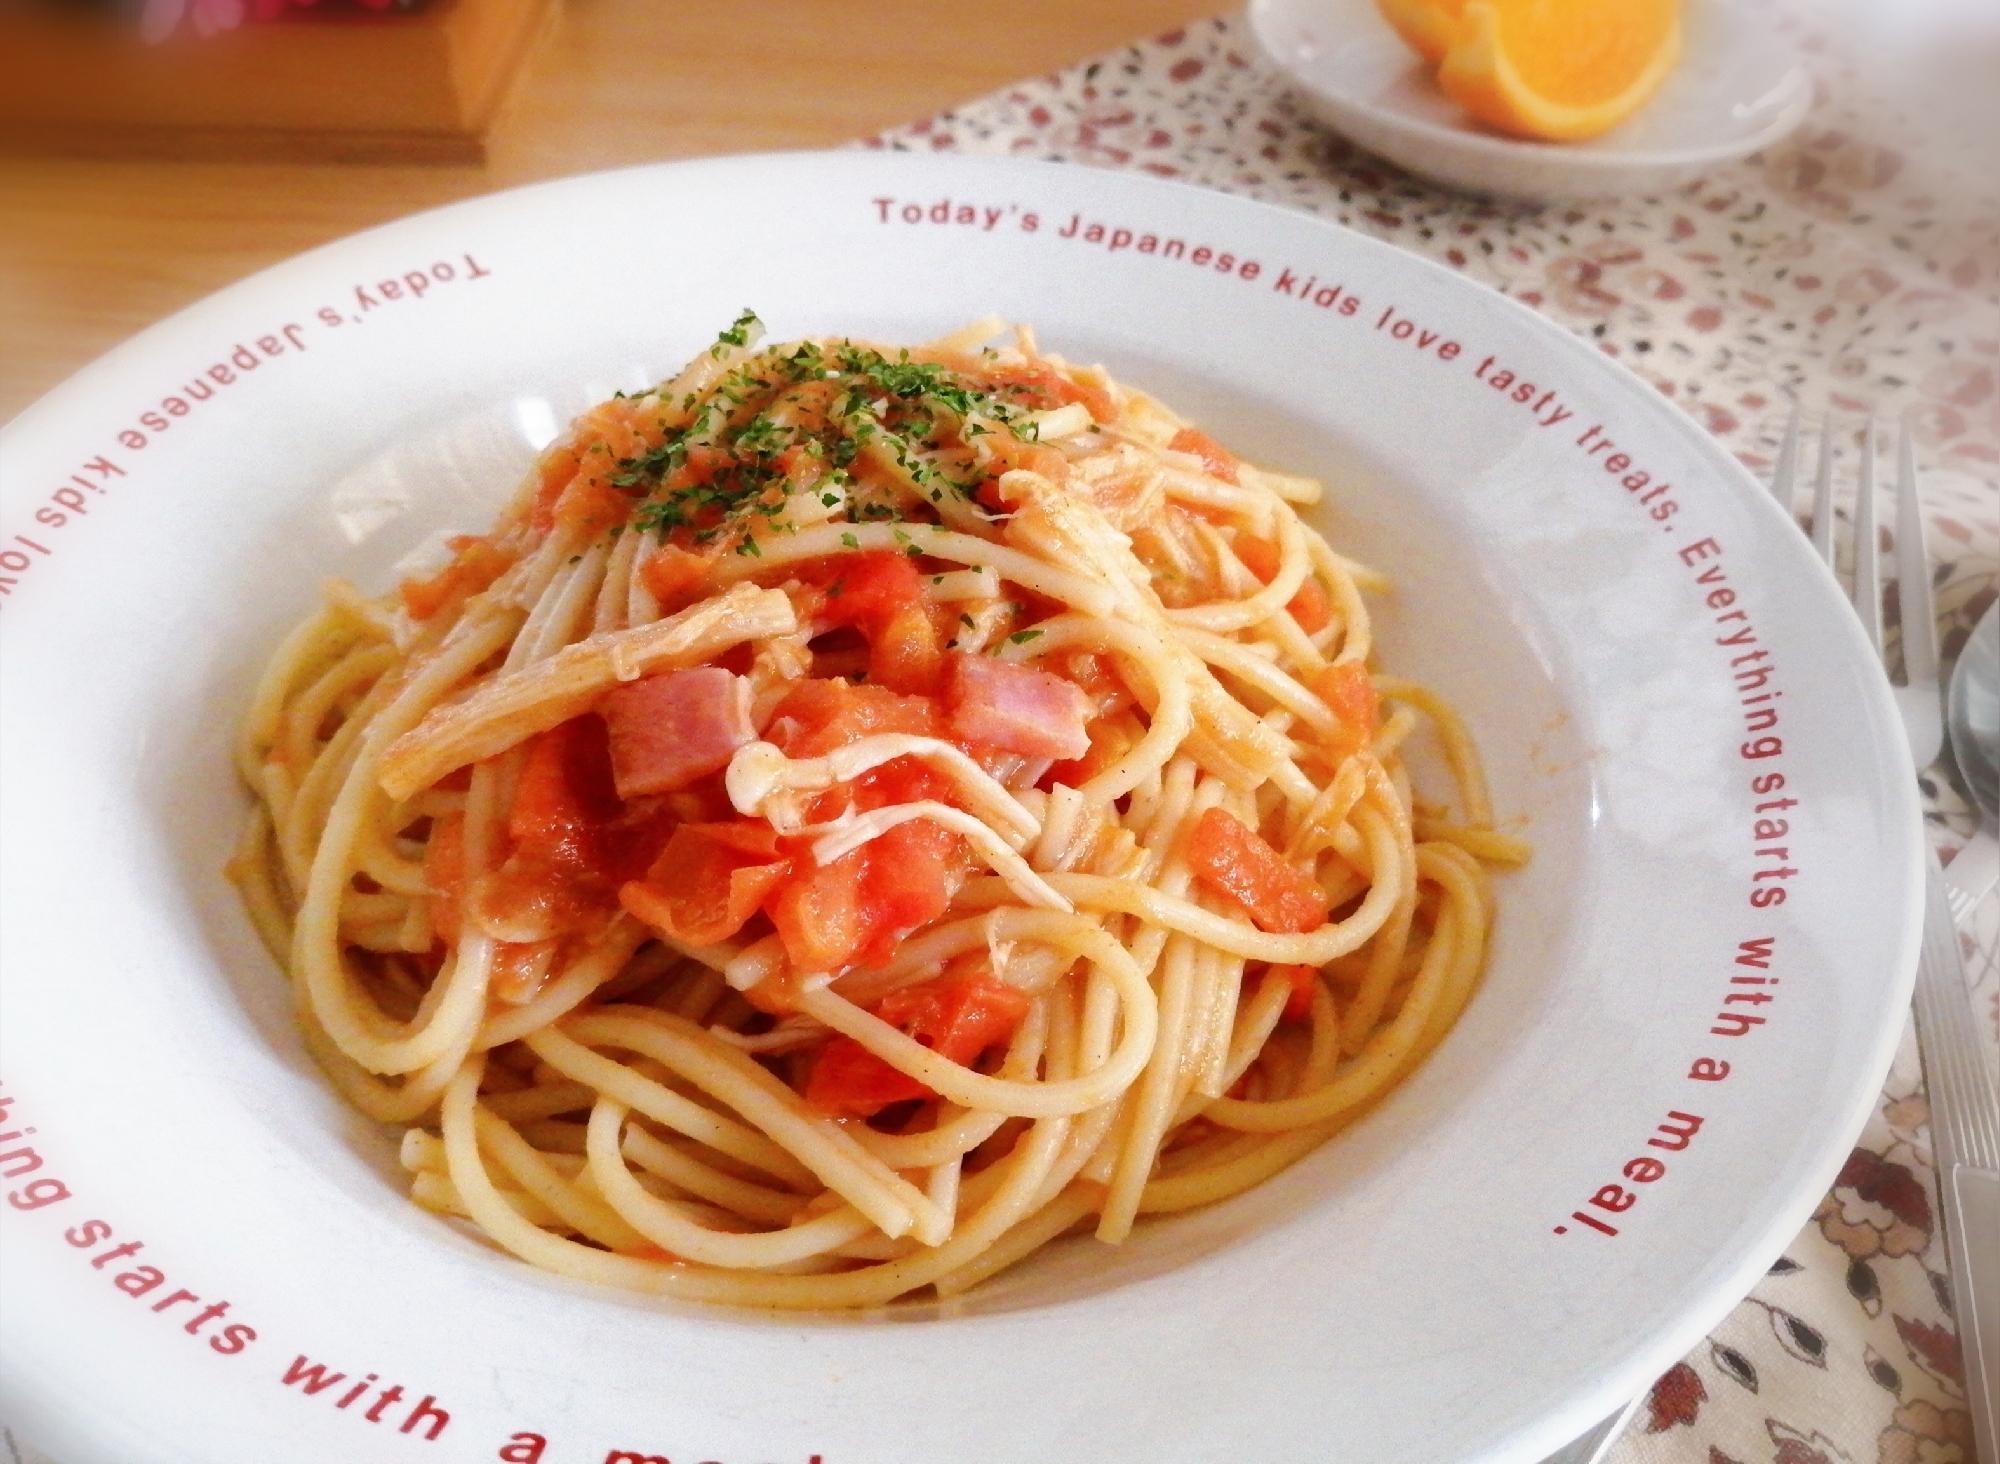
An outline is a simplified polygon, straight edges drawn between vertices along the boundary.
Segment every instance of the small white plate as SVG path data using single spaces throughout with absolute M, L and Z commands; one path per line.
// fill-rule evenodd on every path
M 1917 946 L 1919 820 L 1898 716 L 1840 592 L 1766 492 L 1669 402 L 1579 340 L 1448 271 L 1304 216 L 1132 175 L 1003 161 L 848 154 L 710 160 L 568 180 L 465 202 L 335 243 L 234 286 L 120 346 L 0 431 L 0 883 L 5 1062 L 0 1064 L 0 1350 L 9 1423 L 66 1464 L 431 1464 L 500 1459 L 596 1464 L 621 1452 L 689 1464 L 905 1464 L 1250 1460 L 1484 1464 L 1537 1460 L 1625 1402 L 1716 1323 L 1803 1225 L 1850 1149 L 1899 1035 Z M 1037 325 L 1046 346 L 1150 388 L 1250 457 L 1328 481 L 1320 522 L 1337 544 L 1396 577 L 1377 614 L 1384 667 L 1438 687 L 1476 729 L 1502 817 L 1536 844 L 1531 864 L 1503 878 L 1486 982 L 1444 1044 L 1383 1105 L 1278 1178 L 1224 1205 L 1146 1225 L 1123 1249 L 1066 1241 L 951 1308 L 917 1305 L 864 1319 L 730 1314 L 595 1289 L 531 1270 L 407 1202 L 392 1135 L 346 1110 L 300 1048 L 283 986 L 221 873 L 246 805 L 227 752 L 260 665 L 334 572 L 375 588 L 435 528 L 477 529 L 566 414 L 669 373 L 748 304 L 783 338 L 830 331 L 914 342 L 993 311 Z M 1768 966 L 1739 964 L 1743 941 L 1771 941 Z
M 1654 194 L 1685 184 L 1720 166 L 1778 142 L 1802 123 L 1811 103 L 1811 84 L 1804 70 L 1750 0 L 1687 0 L 1684 17 L 1685 39 L 1683 59 L 1655 97 L 1634 118 L 1602 137 L 1579 143 L 1537 142 L 1506 137 L 1473 120 L 1439 90 L 1431 68 L 1383 20 L 1372 0 L 1251 0 L 1250 19 L 1254 36 L 1316 115 L 1355 143 L 1421 176 L 1466 191 L 1536 202 Z

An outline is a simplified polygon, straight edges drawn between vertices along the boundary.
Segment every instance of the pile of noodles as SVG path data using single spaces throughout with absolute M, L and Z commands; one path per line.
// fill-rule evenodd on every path
M 240 738 L 239 766 L 257 801 L 231 874 L 292 982 L 309 1047 L 356 1108 L 400 1127 L 413 1198 L 550 1271 L 647 1292 L 761 1307 L 863 1308 L 927 1287 L 952 1296 L 1073 1230 L 1119 1243 L 1140 1216 L 1214 1203 L 1285 1167 L 1381 1096 L 1442 1038 L 1475 990 L 1493 910 L 1485 864 L 1519 862 L 1525 847 L 1496 831 L 1470 740 L 1447 706 L 1374 666 L 1364 592 L 1388 588 L 1300 520 L 1320 485 L 1243 463 L 1144 393 L 1039 352 L 1026 329 L 994 348 L 995 321 L 906 352 L 829 339 L 765 346 L 748 314 L 669 383 L 589 411 L 547 452 L 489 534 L 458 540 L 450 563 L 376 600 L 339 581 L 271 660 Z M 682 896 L 671 868 L 622 883 L 580 883 L 526 917 L 503 902 L 528 751 L 641 679 L 706 665 L 730 669 L 759 737 L 701 785 L 617 809 L 619 827 L 654 831 L 723 816 L 780 838 L 795 871 L 821 868 L 913 817 L 933 820 L 958 860 L 944 913 L 844 970 L 799 970 L 763 908 L 729 938 L 698 944 L 636 914 Z M 789 758 L 766 738 L 779 704 L 805 680 L 924 682 L 931 655 L 991 657 L 1072 681 L 1088 698 L 1089 753 L 1061 761 L 922 737 L 865 738 L 820 759 Z M 876 1013 L 887 997 L 969 968 L 1020 995 L 1018 1024 L 975 1059 L 955 1061 Z M 823 623 L 843 562 L 906 555 L 922 576 L 927 623 L 897 655 Z M 1242 829 L 1306 891 L 1309 919 L 1260 918 L 1196 841 L 1203 828 Z M 809 1102 L 813 1066 L 842 1038 L 906 1076 L 924 1095 L 864 1117 Z M 869 770 L 913 758 L 947 791 L 919 806 L 829 813 Z M 1418 798 L 1400 754 L 1424 723 L 1457 784 L 1450 805 Z

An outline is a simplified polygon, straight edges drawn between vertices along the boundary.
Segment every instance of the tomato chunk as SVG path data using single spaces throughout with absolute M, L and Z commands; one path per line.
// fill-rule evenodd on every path
M 889 958 L 904 937 L 942 915 L 965 872 L 964 839 L 926 819 L 900 823 L 865 845 L 822 867 L 801 861 L 765 904 L 796 971 L 835 971 L 859 961 L 875 965 Z M 936 736 L 938 716 L 929 698 L 899 695 L 877 686 L 828 679 L 801 681 L 778 706 L 765 735 L 794 759 L 818 757 L 867 736 L 885 733 Z M 918 760 L 897 757 L 841 787 L 820 795 L 815 817 L 829 817 L 849 806 L 860 812 L 920 801 L 950 802 L 954 784 Z
M 1307 964 L 1271 965 L 1268 973 L 1283 977 L 1291 986 L 1282 1014 L 1282 1019 L 1291 1022 L 1304 1022 L 1310 1018 L 1312 998 L 1319 976 L 1318 969 Z
M 1265 840 L 1235 816 L 1217 807 L 1204 812 L 1187 839 L 1185 854 L 1197 879 L 1206 887 L 1235 901 L 1261 929 L 1276 933 L 1305 933 L 1325 924 L 1329 911 L 1328 900 L 1311 877 L 1287 863 Z
M 876 629 L 870 639 L 869 680 L 900 694 L 930 694 L 936 692 L 944 665 L 945 651 L 932 619 L 920 601 L 899 610 Z
M 503 864 L 478 882 L 475 892 L 479 918 L 498 936 L 527 944 L 579 929 L 616 909 L 616 891 L 620 882 L 639 876 L 649 867 L 668 835 L 671 816 L 654 802 L 626 804 L 615 793 L 605 723 L 594 714 L 584 714 L 529 740 L 506 826 L 509 850 Z
M 553 527 L 555 505 L 570 482 L 577 477 L 582 464 L 582 453 L 575 444 L 551 447 L 539 461 L 536 468 L 537 486 L 531 513 L 532 526 L 539 533 L 545 533 Z
M 827 596 L 819 617 L 830 625 L 854 625 L 868 632 L 887 623 L 901 611 L 923 604 L 923 582 L 919 571 L 908 555 L 886 549 L 849 555 L 833 560 L 831 572 L 823 574 Z
M 956 789 L 951 779 L 916 758 L 898 757 L 865 774 L 854 783 L 854 807 L 863 812 L 891 805 L 931 800 L 952 804 Z
M 869 551 L 830 560 L 807 578 L 821 593 L 813 612 L 816 631 L 852 625 L 862 633 L 870 646 L 869 679 L 896 692 L 926 694 L 934 691 L 942 667 L 943 645 L 928 611 L 922 578 L 909 554 L 890 551 Z
M 892 827 L 864 848 L 869 860 L 862 884 L 867 935 L 858 959 L 871 966 L 891 959 L 904 937 L 942 917 L 964 876 L 960 857 L 965 843 L 960 836 L 927 819 L 913 819 Z
M 633 498 L 609 484 L 601 476 L 580 474 L 563 489 L 552 510 L 555 525 L 594 537 L 608 529 L 627 522 L 633 506 Z
M 1317 633 L 1331 623 L 1332 617 L 1330 600 L 1323 586 L 1316 577 L 1309 575 L 1301 583 L 1299 589 L 1287 606 L 1287 610 L 1307 634 Z
M 1081 401 L 1097 423 L 1109 423 L 1117 418 L 1117 407 L 1109 392 L 1098 386 L 1074 380 L 1045 363 L 989 370 L 985 374 L 1003 393 L 1031 409 L 1042 410 Z
M 684 824 L 677 828 L 643 881 L 628 881 L 619 890 L 619 901 L 627 911 L 671 937 L 696 945 L 711 945 L 736 935 L 791 869 L 791 861 L 779 855 L 776 834 L 762 822 L 740 821 L 720 824 Z
M 625 520 L 633 500 L 612 480 L 627 471 L 631 461 L 664 440 L 664 428 L 637 399 L 616 398 L 598 405 L 579 421 L 571 443 L 550 448 L 537 466 L 538 482 L 531 513 L 532 527 L 545 533 L 557 522 L 599 530 Z
M 426 844 L 423 866 L 426 884 L 431 894 L 430 916 L 433 930 L 447 944 L 456 945 L 462 929 L 465 873 L 464 815 L 455 813 L 436 821 Z
M 710 555 L 695 553 L 668 543 L 648 556 L 640 565 L 639 576 L 644 586 L 660 603 L 663 609 L 674 608 L 707 576 L 714 562 Z
M 497 1000 L 516 1005 L 532 1000 L 546 982 L 557 943 L 552 941 L 522 944 L 502 941 L 495 943 L 488 989 Z
M 937 709 L 928 698 L 900 695 L 881 687 L 830 678 L 802 680 L 779 702 L 765 736 L 794 759 L 817 757 L 870 735 L 886 732 L 935 737 L 938 733 Z
M 1315 576 L 1308 574 L 1287 606 L 1288 611 L 1308 634 L 1315 633 L 1331 623 L 1331 604 L 1324 587 Z M 1268 540 L 1240 532 L 1231 543 L 1232 551 L 1261 583 L 1269 584 L 1275 579 L 1282 565 L 1282 555 L 1277 545 Z
M 891 958 L 905 937 L 943 916 L 965 875 L 964 840 L 927 819 L 913 819 L 894 826 L 865 845 L 822 867 L 799 862 L 796 873 L 780 882 L 765 903 L 794 969 L 803 972 L 838 971 L 855 964 L 879 965 Z M 878 806 L 891 800 L 869 799 Z
M 514 558 L 481 536 L 455 536 L 446 542 L 455 552 L 454 560 L 430 579 L 404 581 L 399 587 L 399 596 L 412 617 L 419 620 L 429 619 L 453 601 L 484 591 L 512 565 Z
M 1236 556 L 1260 582 L 1268 584 L 1276 577 L 1282 562 L 1281 552 L 1275 543 L 1246 533 L 1239 533 L 1232 542 L 1231 547 Z
M 1358 660 L 1334 662 L 1314 673 L 1308 680 L 1308 685 L 1333 712 L 1340 725 L 1326 745 L 1338 763 L 1371 744 L 1377 729 L 1379 714 L 1379 699 L 1366 666 Z
M 621 806 L 612 785 L 603 723 L 595 717 L 577 717 L 530 739 L 507 826 L 517 856 L 540 863 L 585 867 L 593 863 L 592 825 L 615 817 Z
M 990 1048 L 1009 1040 L 1028 1010 L 1029 998 L 1017 989 L 986 974 L 947 975 L 893 992 L 878 1005 L 874 1014 L 950 1061 L 969 1066 Z M 806 1101 L 823 1112 L 871 1117 L 894 1102 L 937 1096 L 925 1085 L 881 1059 L 851 1038 L 832 1037 L 815 1065 L 807 1084 Z
M 950 1060 L 966 1066 L 988 1049 L 1010 1038 L 1029 1008 L 1029 999 L 1021 990 L 986 974 L 947 975 L 901 989 L 884 998 L 875 1014 Z
M 1081 758 L 1056 761 L 1050 768 L 1043 781 L 1043 787 L 1052 788 L 1059 783 L 1078 787 L 1114 766 L 1138 744 L 1145 732 L 1144 726 L 1130 710 L 1123 710 L 1113 717 L 1101 717 L 1093 721 L 1088 729 L 1089 747 Z
M 865 845 L 825 865 L 806 867 L 794 878 L 781 884 L 765 905 L 794 970 L 807 973 L 836 972 L 853 963 L 871 932 L 862 888 L 868 871 L 868 849 Z
M 829 1115 L 851 1114 L 865 1119 L 896 1103 L 933 1096 L 928 1086 L 897 1069 L 849 1037 L 837 1036 L 830 1038 L 815 1061 L 807 1082 L 805 1097 L 809 1106 Z
M 1212 437 L 1196 428 L 1188 427 L 1179 431 L 1168 444 L 1171 450 L 1189 453 L 1200 458 L 1211 476 L 1233 484 L 1238 482 L 1238 459 Z

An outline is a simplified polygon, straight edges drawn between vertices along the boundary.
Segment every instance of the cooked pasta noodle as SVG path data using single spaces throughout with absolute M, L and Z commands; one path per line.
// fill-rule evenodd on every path
M 993 320 L 909 352 L 828 339 L 769 346 L 748 313 L 671 382 L 594 408 L 546 452 L 490 533 L 451 540 L 451 560 L 378 600 L 338 582 L 265 671 L 237 751 L 255 806 L 231 870 L 265 939 L 289 971 L 308 1046 L 355 1107 L 398 1126 L 417 1204 L 466 1219 L 516 1256 L 573 1277 L 695 1300 L 778 1308 L 868 1308 L 926 1288 L 953 1296 L 1069 1232 L 1120 1243 L 1140 1216 L 1220 1201 L 1292 1163 L 1422 1062 L 1474 993 L 1493 915 L 1487 865 L 1526 858 L 1521 841 L 1496 830 L 1471 739 L 1449 708 L 1425 689 L 1375 673 L 1363 590 L 1384 587 L 1300 520 L 1318 485 L 1250 466 L 1140 392 L 1049 355 Z M 1417 802 L 1401 751 L 1418 723 L 1429 722 L 1457 788 L 1452 804 Z

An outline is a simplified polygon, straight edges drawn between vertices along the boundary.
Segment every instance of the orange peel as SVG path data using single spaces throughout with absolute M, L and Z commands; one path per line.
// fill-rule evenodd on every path
M 1464 0 L 1438 71 L 1439 87 L 1476 119 L 1500 131 L 1537 139 L 1568 141 L 1598 136 L 1628 119 L 1650 99 L 1680 58 L 1682 39 L 1679 0 Z
M 1378 10 L 1399 36 L 1427 62 L 1434 66 L 1442 61 L 1450 48 L 1455 27 L 1464 0 L 1377 0 Z

